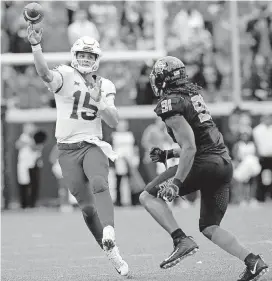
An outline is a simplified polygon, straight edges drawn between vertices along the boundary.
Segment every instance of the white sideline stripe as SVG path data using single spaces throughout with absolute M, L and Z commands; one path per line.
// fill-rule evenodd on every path
M 76 261 L 84 260 L 103 259 L 107 259 L 107 257 L 105 256 L 86 256 L 84 257 L 76 258 L 71 258 L 67 259 L 63 258 L 63 260 L 67 261 L 68 259 L 69 261 L 78 260 Z M 164 256 L 165 254 L 166 253 L 163 253 L 159 254 L 141 254 L 123 255 L 123 256 L 127 258 L 130 257 L 147 257 Z M 39 258 L 32 259 L 28 259 L 25 261 L 32 262 L 39 262 L 54 261 L 59 259 L 61 257 L 56 257 L 58 258 L 45 258 L 37 259 Z M 2 262 L 14 262 L 14 260 L 3 259 L 2 257 Z M 17 255 L 25 255 L 25 253 L 17 253 Z M 81 266 L 74 266 L 77 267 L 83 267 Z M 73 267 L 72 265 L 71 267 Z
M 260 241 L 254 242 L 248 241 L 243 242 L 246 244 L 252 245 L 263 244 L 272 244 L 272 240 L 262 240 Z

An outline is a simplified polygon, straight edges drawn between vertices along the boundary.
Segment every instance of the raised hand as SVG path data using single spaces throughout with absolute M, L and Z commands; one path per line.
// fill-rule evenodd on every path
M 35 30 L 32 24 L 29 24 L 28 28 L 27 29 L 28 39 L 31 45 L 37 45 L 41 42 L 43 30 L 42 28 L 39 28 Z
M 90 92 L 90 94 L 92 98 L 94 101 L 99 103 L 101 101 L 102 91 L 101 89 L 102 85 L 102 81 L 101 77 L 97 77 L 93 85 L 93 87 Z

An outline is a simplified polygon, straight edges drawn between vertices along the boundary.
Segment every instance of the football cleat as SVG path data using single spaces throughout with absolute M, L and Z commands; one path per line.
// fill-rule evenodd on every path
M 174 249 L 170 256 L 163 261 L 160 265 L 161 269 L 166 269 L 174 266 L 180 262 L 182 260 L 187 257 L 195 254 L 199 249 L 198 245 L 195 242 L 191 237 L 185 236 L 187 237 L 184 237 L 178 238 L 174 240 Z
M 255 255 L 251 254 L 246 258 L 245 263 L 247 267 L 246 268 L 240 276 L 238 280 L 239 281 L 255 281 L 259 280 L 260 277 L 269 271 L 268 265 L 266 264 L 260 255 Z
M 108 258 L 111 262 L 118 273 L 122 276 L 127 276 L 129 271 L 129 269 L 128 264 L 124 261 L 119 252 L 119 250 L 117 246 L 115 246 L 109 250 L 105 250 L 106 254 Z
M 111 249 L 115 246 L 115 232 L 113 227 L 109 225 L 105 227 L 104 227 L 103 231 L 103 235 L 102 242 L 103 248 L 106 252 L 107 251 Z

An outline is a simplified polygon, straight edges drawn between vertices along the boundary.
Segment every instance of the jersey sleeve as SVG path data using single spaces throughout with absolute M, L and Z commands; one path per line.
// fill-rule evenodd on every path
M 103 79 L 102 82 L 102 87 L 103 99 L 104 99 L 108 106 L 115 106 L 114 103 L 116 93 L 116 89 L 114 84 L 109 80 L 107 79 Z
M 66 84 L 69 84 L 72 78 L 72 75 L 74 71 L 70 66 L 64 65 L 59 65 L 52 70 L 53 72 L 53 78 L 52 82 L 46 84 L 51 92 L 55 93 L 56 94 L 61 94 Z
M 168 96 L 159 101 L 154 111 L 157 115 L 157 116 L 161 117 L 163 121 L 168 118 L 175 115 L 184 115 L 186 107 L 185 100 L 184 98 L 179 96 L 171 97 Z

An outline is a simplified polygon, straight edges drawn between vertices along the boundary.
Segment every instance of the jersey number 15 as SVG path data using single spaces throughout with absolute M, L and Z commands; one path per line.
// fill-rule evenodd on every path
M 81 115 L 82 119 L 87 120 L 94 120 L 97 116 L 97 114 L 98 108 L 90 103 L 90 101 L 91 97 L 89 92 L 86 92 L 86 93 L 83 104 L 83 108 L 89 109 L 93 111 L 91 112 L 81 112 Z M 74 96 L 73 110 L 70 116 L 70 118 L 74 119 L 78 119 L 78 107 L 81 94 L 81 90 L 80 92 L 79 90 L 75 92 L 73 96 Z

